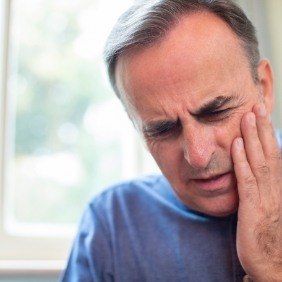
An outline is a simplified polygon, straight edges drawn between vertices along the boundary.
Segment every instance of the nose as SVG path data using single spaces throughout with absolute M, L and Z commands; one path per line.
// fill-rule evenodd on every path
M 183 130 L 183 141 L 182 139 L 183 144 L 182 146 L 185 160 L 194 168 L 201 169 L 207 168 L 210 162 L 215 151 L 215 143 L 213 134 L 212 129 L 208 128 L 199 125 L 197 126 L 186 126 Z

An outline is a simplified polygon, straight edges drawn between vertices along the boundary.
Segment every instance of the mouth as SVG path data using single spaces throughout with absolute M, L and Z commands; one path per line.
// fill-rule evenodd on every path
M 199 178 L 191 179 L 191 183 L 192 181 L 198 189 L 205 191 L 211 192 L 225 189 L 230 186 L 232 182 L 234 177 L 232 172 L 226 172 L 228 173 L 219 174 L 208 177 Z

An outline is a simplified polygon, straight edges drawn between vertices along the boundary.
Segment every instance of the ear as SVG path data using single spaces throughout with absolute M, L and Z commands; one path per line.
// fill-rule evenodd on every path
M 271 114 L 274 108 L 274 100 L 273 79 L 273 75 L 271 67 L 269 61 L 265 59 L 264 59 L 260 61 L 258 68 L 258 72 L 259 84 L 260 92 L 262 96 L 262 98 L 268 112 Z

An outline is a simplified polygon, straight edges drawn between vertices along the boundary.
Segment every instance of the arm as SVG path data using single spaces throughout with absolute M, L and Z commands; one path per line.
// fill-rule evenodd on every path
M 237 241 L 237 249 L 239 258 L 243 267 L 253 282 L 261 282 L 282 281 L 282 165 L 281 154 L 269 116 L 263 105 L 255 105 L 252 112 L 245 114 L 242 119 L 241 126 L 242 138 L 236 138 L 233 143 L 232 148 L 232 154 L 237 182 L 239 196 L 240 200 L 238 214 Z

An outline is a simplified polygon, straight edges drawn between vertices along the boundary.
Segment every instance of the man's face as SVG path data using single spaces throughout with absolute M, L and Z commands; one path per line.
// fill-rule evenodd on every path
M 246 112 L 251 111 L 254 104 L 260 101 L 265 101 L 261 83 L 254 83 L 248 61 L 237 37 L 223 21 L 209 13 L 199 13 L 183 17 L 180 21 L 166 36 L 162 41 L 144 49 L 136 49 L 128 52 L 119 59 L 116 73 L 117 85 L 129 114 L 138 129 L 143 134 L 149 150 L 164 174 L 181 200 L 191 208 L 204 213 L 216 216 L 225 216 L 235 211 L 238 206 L 238 195 L 230 149 L 234 138 L 241 135 L 240 126 L 242 115 Z

